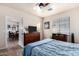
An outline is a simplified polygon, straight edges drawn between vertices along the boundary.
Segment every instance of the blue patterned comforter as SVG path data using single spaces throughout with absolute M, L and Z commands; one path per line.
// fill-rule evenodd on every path
M 79 56 L 79 44 L 76 44 L 64 42 L 55 40 L 51 39 L 53 40 L 49 39 L 47 39 L 33 43 L 27 45 L 24 49 L 24 56 L 27 56 L 25 55 L 30 56 Z

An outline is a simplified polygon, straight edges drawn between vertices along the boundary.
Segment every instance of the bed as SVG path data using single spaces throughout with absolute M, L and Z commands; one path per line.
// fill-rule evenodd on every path
M 52 39 L 45 39 L 37 42 L 31 43 L 25 46 L 23 54 L 25 56 L 79 56 L 79 44 L 77 44 L 65 42 L 60 41 Z

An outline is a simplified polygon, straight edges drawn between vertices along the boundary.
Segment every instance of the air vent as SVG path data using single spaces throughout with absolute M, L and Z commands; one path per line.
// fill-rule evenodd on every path
M 49 8 L 48 11 L 52 11 L 53 9 L 54 8 Z

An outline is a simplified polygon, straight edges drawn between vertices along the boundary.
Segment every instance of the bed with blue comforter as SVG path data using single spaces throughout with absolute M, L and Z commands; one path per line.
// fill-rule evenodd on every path
M 45 39 L 40 41 L 32 43 L 31 43 L 25 46 L 23 55 L 26 56 L 79 56 L 79 44 L 70 43 L 59 41 L 52 39 Z

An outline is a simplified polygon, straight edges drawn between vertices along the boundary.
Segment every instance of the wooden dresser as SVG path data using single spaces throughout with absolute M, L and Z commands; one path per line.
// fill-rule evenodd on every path
M 62 41 L 67 41 L 67 35 L 65 34 L 54 33 L 53 35 L 52 33 L 52 39 L 54 39 Z
M 40 40 L 40 33 L 38 32 L 31 32 L 33 33 L 28 33 L 24 34 L 24 45 L 27 45 L 29 43 L 35 42 Z

